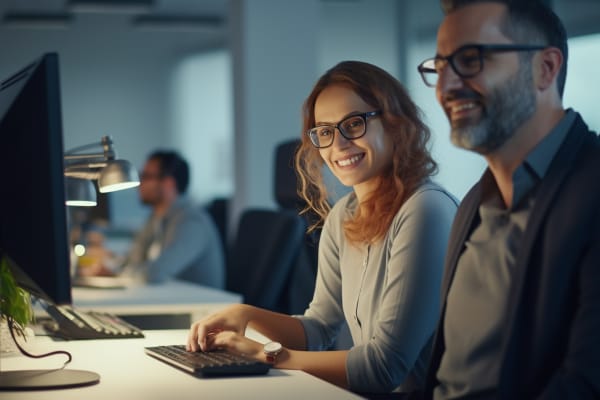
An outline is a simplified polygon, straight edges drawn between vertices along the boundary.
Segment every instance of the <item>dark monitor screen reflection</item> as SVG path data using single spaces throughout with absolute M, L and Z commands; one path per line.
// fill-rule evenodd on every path
M 71 286 L 64 185 L 63 144 L 58 55 L 51 53 L 43 56 L 13 75 L 2 81 L 0 89 L 0 148 L 2 152 L 0 159 L 0 180 L 4 188 L 0 197 L 0 250 L 9 256 L 44 293 L 40 293 L 31 288 L 26 288 L 35 296 L 57 304 L 71 304 Z

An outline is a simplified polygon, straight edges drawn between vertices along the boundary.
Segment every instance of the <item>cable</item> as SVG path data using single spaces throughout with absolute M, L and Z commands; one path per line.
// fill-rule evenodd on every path
M 63 354 L 69 358 L 65 362 L 61 368 L 64 368 L 67 364 L 71 362 L 72 356 L 68 351 L 60 350 L 54 351 L 47 353 L 39 355 L 35 355 L 30 353 L 23 349 L 17 340 L 14 331 L 15 329 L 13 320 L 11 318 L 7 319 L 7 320 L 10 333 L 12 338 L 20 352 L 24 355 L 31 358 L 43 358 L 54 355 Z

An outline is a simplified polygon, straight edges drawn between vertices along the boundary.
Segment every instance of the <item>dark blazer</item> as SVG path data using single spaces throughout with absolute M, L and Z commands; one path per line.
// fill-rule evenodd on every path
M 501 353 L 501 363 L 498 390 L 494 398 L 509 399 L 527 398 L 568 399 L 600 398 L 600 140 L 578 116 L 540 184 L 515 266 L 516 273 L 510 295 L 503 335 L 505 341 Z M 448 292 L 465 242 L 479 222 L 478 211 L 481 190 L 479 181 L 465 197 L 458 210 L 449 240 L 442 291 L 441 315 L 435 337 L 425 390 L 425 398 L 430 398 L 437 382 L 435 377 L 444 349 L 443 323 Z

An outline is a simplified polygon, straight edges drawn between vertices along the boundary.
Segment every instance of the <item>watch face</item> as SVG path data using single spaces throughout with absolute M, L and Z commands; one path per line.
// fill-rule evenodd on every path
M 276 342 L 270 342 L 264 345 L 264 352 L 267 353 L 277 353 L 281 351 L 282 347 L 282 346 L 280 343 Z

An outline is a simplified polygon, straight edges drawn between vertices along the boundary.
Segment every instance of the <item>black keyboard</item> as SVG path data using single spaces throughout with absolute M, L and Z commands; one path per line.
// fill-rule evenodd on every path
M 46 311 L 54 320 L 43 327 L 51 334 L 67 340 L 88 339 L 106 339 L 129 338 L 143 338 L 144 336 L 141 330 L 113 314 L 94 311 L 79 311 L 68 305 L 46 305 Z
M 168 346 L 162 346 L 146 347 L 145 352 L 149 355 L 194 375 L 199 376 L 249 375 L 266 374 L 272 365 L 261 362 L 243 356 L 222 351 L 200 352 L 187 352 L 184 345 L 170 345 Z

